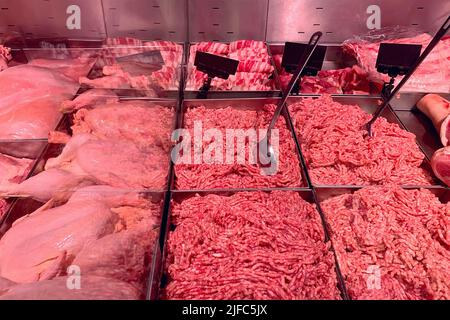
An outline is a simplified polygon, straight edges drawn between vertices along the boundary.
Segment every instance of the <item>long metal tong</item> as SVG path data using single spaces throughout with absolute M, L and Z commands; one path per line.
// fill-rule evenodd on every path
M 259 155 L 259 163 L 263 166 L 270 166 L 275 161 L 274 151 L 270 143 L 271 133 L 282 111 L 291 92 L 299 78 L 302 72 L 312 55 L 314 51 L 317 46 L 319 41 L 322 36 L 322 32 L 315 32 L 311 37 L 308 44 L 299 61 L 298 66 L 289 83 L 286 91 L 284 91 L 282 98 L 278 104 L 268 128 L 265 137 L 260 141 L 258 145 Z
M 450 16 L 448 16 L 446 20 L 430 42 L 426 48 L 423 52 L 419 57 L 410 71 L 403 77 L 399 83 L 394 89 L 387 97 L 383 96 L 383 104 L 381 104 L 370 120 L 365 126 L 368 132 L 369 137 L 372 137 L 372 125 L 381 114 L 392 99 L 399 91 L 429 54 L 439 42 L 449 29 L 450 25 Z

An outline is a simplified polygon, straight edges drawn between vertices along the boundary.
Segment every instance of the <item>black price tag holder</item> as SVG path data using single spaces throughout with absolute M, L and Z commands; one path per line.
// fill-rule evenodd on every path
M 389 83 L 383 84 L 382 95 L 385 97 L 389 96 L 394 86 L 394 81 L 397 76 L 407 74 L 413 67 L 415 63 L 419 58 L 422 46 L 421 45 L 405 44 L 381 43 L 380 45 L 376 62 L 376 67 L 378 72 L 389 75 L 390 79 Z
M 228 79 L 229 75 L 233 75 L 236 73 L 239 62 L 238 60 L 231 59 L 217 55 L 211 54 L 204 52 L 197 51 L 196 54 L 194 64 L 198 70 L 207 74 L 208 76 L 204 83 L 200 89 L 197 95 L 197 99 L 206 99 L 211 86 L 211 82 L 214 77 L 216 77 L 224 79 Z
M 284 49 L 281 65 L 288 73 L 294 74 L 297 68 L 298 64 L 308 45 L 307 44 L 292 42 L 286 42 Z M 322 68 L 327 48 L 326 46 L 317 46 L 307 64 L 304 68 L 300 76 L 316 76 L 317 74 Z M 300 79 L 295 83 L 292 92 L 298 93 L 299 89 Z

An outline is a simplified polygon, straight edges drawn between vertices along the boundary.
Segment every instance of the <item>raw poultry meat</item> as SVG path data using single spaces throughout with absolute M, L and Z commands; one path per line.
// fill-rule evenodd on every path
M 172 144 L 170 137 L 172 129 L 174 113 L 171 108 L 157 105 L 148 101 L 132 100 L 125 100 L 120 102 L 113 102 L 105 104 L 95 104 L 95 109 L 79 109 L 74 116 L 74 124 L 72 128 L 74 134 L 72 138 L 66 134 L 50 134 L 50 141 L 54 143 L 67 143 L 62 152 L 57 158 L 49 159 L 46 165 L 46 170 L 20 184 L 4 182 L 0 184 L 0 196 L 17 196 L 32 197 L 41 201 L 47 201 L 57 193 L 74 190 L 82 186 L 93 184 L 105 184 L 142 189 L 162 189 L 165 184 L 169 162 L 169 150 Z M 47 188 L 40 188 L 44 183 Z M 87 95 L 88 101 L 92 97 Z
M 160 148 L 156 146 L 147 146 L 143 148 L 139 148 L 133 144 L 125 141 L 101 140 L 89 134 L 80 134 L 74 136 L 67 144 L 59 156 L 48 160 L 45 167 L 46 170 L 20 184 L 7 184 L 0 186 L 0 196 L 27 196 L 42 200 L 47 200 L 48 196 L 52 197 L 59 192 L 66 192 L 86 184 L 105 184 L 113 186 L 139 189 L 151 189 L 158 190 L 164 187 L 166 180 L 169 159 L 167 153 L 161 153 Z M 46 185 L 45 193 L 42 189 L 42 185 Z
M 84 77 L 79 78 L 80 85 L 85 85 L 91 88 L 102 88 L 106 89 L 110 88 L 115 89 L 131 89 L 146 90 L 145 95 L 149 97 L 156 97 L 159 95 L 157 93 L 158 89 L 157 85 L 143 72 L 143 74 L 137 76 L 133 76 L 129 73 L 124 71 L 118 64 L 113 68 L 106 68 L 109 66 L 105 66 L 103 70 L 103 77 L 91 79 Z
M 98 239 L 113 232 L 119 220 L 118 215 L 112 212 L 106 203 L 95 201 L 86 201 L 69 200 L 65 205 L 50 209 L 37 212 L 16 221 L 0 241 L 0 276 L 19 283 L 24 283 L 50 279 L 64 273 L 63 267 L 66 262 L 71 260 L 83 247 L 84 243 L 92 239 Z
M 65 204 L 50 209 L 48 203 L 33 213 L 17 220 L 0 241 L 0 276 L 18 283 L 32 282 L 50 279 L 65 274 L 67 266 L 74 264 L 74 258 L 85 275 L 98 275 L 138 282 L 142 279 L 146 255 L 150 254 L 156 237 L 155 228 L 159 222 L 160 205 L 147 200 L 137 193 L 131 191 L 117 189 L 107 186 L 92 186 L 77 190 Z M 123 252 L 124 247 L 114 247 L 110 241 L 130 245 Z M 98 270 L 94 266 L 93 256 L 97 256 Z M 121 274 L 118 270 L 123 270 L 127 274 Z M 114 263 L 108 267 L 105 262 Z M 125 257 L 132 260 L 122 260 Z
M 81 289 L 69 289 L 67 285 L 68 277 L 59 277 L 55 279 L 23 284 L 11 285 L 2 289 L 0 284 L 0 300 L 136 300 L 142 298 L 144 292 L 134 286 L 125 282 L 109 278 L 93 276 L 87 276 L 83 275 L 81 278 Z
M 0 139 L 21 139 L 46 138 L 49 131 L 54 129 L 60 117 L 59 108 L 62 101 L 71 98 L 76 92 L 79 85 L 54 69 L 30 65 L 26 64 L 9 68 L 0 73 Z
M 88 74 L 92 67 L 95 62 L 95 59 L 88 56 L 71 59 L 46 59 L 40 58 L 29 61 L 28 65 L 51 69 L 52 70 L 69 78 L 74 81 L 78 81 L 79 76 Z
M 53 69 L 24 64 L 9 68 L 0 73 L 0 110 L 4 110 L 11 107 L 11 104 L 20 101 L 27 101 L 49 96 L 56 96 L 60 99 L 69 99 L 75 94 L 78 87 L 78 84 Z
M 11 50 L 10 48 L 0 45 L 0 72 L 8 68 L 8 62 L 12 59 Z
M 32 161 L 31 159 L 21 158 L 17 158 L 2 154 L 0 154 L 0 185 L 8 183 L 18 183 L 22 181 L 28 174 L 31 169 Z M 7 209 L 7 203 L 4 199 L 0 199 L 0 218 L 3 216 Z
M 443 204 L 430 190 L 422 189 L 406 190 L 396 186 L 377 186 L 364 188 L 352 194 L 348 193 L 323 201 L 321 205 L 330 228 L 331 236 L 340 266 L 351 299 L 450 299 L 450 226 L 449 205 Z
M 435 92 L 450 92 L 450 39 L 442 40 L 439 43 L 427 57 L 415 72 L 413 76 L 405 83 L 401 90 L 406 91 Z M 369 73 L 369 77 L 371 81 L 382 83 L 390 80 L 388 76 L 377 72 L 376 67 L 376 60 L 380 43 L 417 44 L 422 46 L 422 52 L 433 38 L 428 34 L 425 33 L 414 36 L 410 36 L 401 38 L 397 37 L 390 38 L 386 36 L 370 36 L 347 40 L 343 44 L 343 51 L 355 57 L 358 62 L 359 66 Z M 401 77 L 397 77 L 396 82 L 400 81 Z
M 147 224 L 143 224 L 136 230 L 128 230 L 108 235 L 100 239 L 88 242 L 75 258 L 72 264 L 80 267 L 84 274 L 100 276 L 121 280 L 127 283 L 138 285 L 144 283 L 147 269 L 144 266 L 144 262 L 149 262 L 153 248 L 156 239 L 157 233 L 152 231 L 153 226 Z
M 0 184 L 8 182 L 13 182 L 17 183 L 23 180 L 24 177 L 28 174 L 32 164 L 33 160 L 24 158 L 21 159 L 2 154 L 0 154 Z
M 97 104 L 94 110 L 81 109 L 75 113 L 72 128 L 74 135 L 82 133 L 90 133 L 101 139 L 121 140 L 128 141 L 142 147 L 147 146 L 158 146 L 163 152 L 167 154 L 172 144 L 171 139 L 174 112 L 170 108 L 157 105 L 147 101 L 125 101 L 116 103 Z
M 211 194 L 204 196 L 196 195 L 173 204 L 172 217 L 175 228 L 168 236 L 166 268 L 168 272 L 168 284 L 164 291 L 163 299 L 224 299 L 229 300 L 266 299 L 340 299 L 335 271 L 334 259 L 329 247 L 324 241 L 325 236 L 319 214 L 315 208 L 294 192 L 272 191 L 271 193 L 257 192 L 239 192 L 229 196 Z
M 237 135 L 237 141 L 240 137 L 245 143 L 244 150 L 239 151 L 237 144 L 229 145 L 227 150 L 226 133 L 227 129 L 258 130 L 263 130 L 267 128 L 276 107 L 275 105 L 264 105 L 254 111 L 247 109 L 243 106 L 237 107 L 207 108 L 203 106 L 193 107 L 187 110 L 185 117 L 185 128 L 189 130 L 190 136 L 194 137 L 195 122 L 200 121 L 204 131 L 210 128 L 220 130 L 224 141 L 220 141 L 223 145 L 222 157 L 232 151 L 232 160 L 221 159 L 217 162 L 207 162 L 204 157 L 200 159 L 199 163 L 195 163 L 195 159 L 191 158 L 191 163 L 175 162 L 176 188 L 181 189 L 244 188 L 269 187 L 299 187 L 302 183 L 299 160 L 297 156 L 295 143 L 283 117 L 280 117 L 276 125 L 279 136 L 279 147 L 274 145 L 275 152 L 279 154 L 275 174 L 269 176 L 261 169 L 261 165 L 255 161 L 251 162 L 251 156 L 256 148 L 252 148 L 251 138 L 245 138 L 245 132 Z M 206 151 L 214 145 L 212 139 L 204 138 L 196 148 L 197 141 L 188 141 L 192 146 L 193 154 L 197 153 L 196 149 L 200 150 L 200 156 L 207 154 Z M 253 140 L 263 139 L 260 135 Z
M 365 112 L 357 105 L 345 105 L 337 102 L 327 95 L 323 95 L 316 99 L 308 98 L 289 106 L 295 127 L 312 181 L 316 184 L 325 185 L 364 185 L 392 183 L 406 185 L 430 185 L 433 181 L 429 173 L 423 166 L 425 157 L 416 143 L 414 134 L 408 132 L 402 129 L 396 124 L 390 123 L 383 117 L 378 118 L 373 127 L 374 136 L 369 138 L 363 126 L 371 119 L 371 115 Z
M 56 96 L 49 96 L 28 100 L 19 100 L 13 105 L 10 108 L 0 109 L 0 139 L 43 139 L 47 138 L 48 133 L 56 127 L 61 116 L 59 109 L 60 103 L 64 100 L 60 97 Z
M 201 51 L 228 57 L 240 61 L 235 75 L 231 75 L 227 80 L 216 78 L 211 83 L 213 90 L 248 90 L 265 91 L 274 89 L 274 82 L 270 78 L 274 69 L 271 62 L 265 43 L 261 41 L 247 40 L 240 40 L 227 44 L 212 42 L 202 42 L 191 45 L 190 50 L 189 63 L 190 69 L 186 87 L 189 90 L 197 90 L 201 87 L 207 76 L 205 73 L 198 71 L 194 65 L 195 55 L 196 51 Z
M 92 108 L 99 105 L 110 103 L 118 102 L 119 100 L 118 96 L 112 90 L 100 89 L 90 89 L 77 96 L 74 100 L 68 100 L 64 101 L 61 105 L 61 111 L 69 113 L 83 108 Z
M 78 175 L 66 170 L 57 168 L 46 170 L 20 183 L 3 183 L 0 186 L 0 196 L 5 197 L 31 197 L 36 200 L 43 202 L 45 202 L 61 194 L 70 193 L 81 187 L 95 184 L 96 180 L 90 177 L 86 177 L 85 175 Z M 45 184 L 45 188 L 41 187 Z
M 302 76 L 299 88 L 299 93 L 310 94 L 320 94 L 324 93 L 333 94 L 365 94 L 379 92 L 381 88 L 375 88 L 375 86 L 369 82 L 367 72 L 366 72 L 356 65 L 355 66 L 333 70 L 322 70 L 318 72 L 317 76 Z M 281 66 L 282 58 L 282 54 L 278 54 L 273 56 L 274 61 L 278 72 L 282 88 L 286 89 L 292 76 L 293 75 L 287 72 Z

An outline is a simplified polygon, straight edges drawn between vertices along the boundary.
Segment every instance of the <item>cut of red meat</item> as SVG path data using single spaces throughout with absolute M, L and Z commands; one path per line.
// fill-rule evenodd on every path
M 206 196 L 194 196 L 173 205 L 172 217 L 176 226 L 174 231 L 169 233 L 167 249 L 167 266 L 169 281 L 163 297 L 167 299 L 226 299 L 235 300 L 258 299 L 340 299 L 335 271 L 333 256 L 324 240 L 324 233 L 319 215 L 315 208 L 294 192 L 274 191 L 270 193 L 258 192 L 240 192 L 230 196 L 223 196 L 211 194 Z
M 289 106 L 296 130 L 309 171 L 311 178 L 315 184 L 336 185 L 363 185 L 393 183 L 405 185 L 428 185 L 433 182 L 429 172 L 422 167 L 425 156 L 420 150 L 416 143 L 414 134 L 408 132 L 400 128 L 397 124 L 389 123 L 382 116 L 376 121 L 373 127 L 374 136 L 369 139 L 363 126 L 372 118 L 357 105 L 344 105 L 334 101 L 330 96 L 324 95 L 317 99 L 304 99 L 300 102 Z
M 450 226 L 449 205 L 442 204 L 436 196 L 428 190 L 406 190 L 396 186 L 365 187 L 352 194 L 346 194 L 323 201 L 321 205 L 331 230 L 331 235 L 341 270 L 345 280 L 347 289 L 352 299 L 450 299 L 450 293 Z

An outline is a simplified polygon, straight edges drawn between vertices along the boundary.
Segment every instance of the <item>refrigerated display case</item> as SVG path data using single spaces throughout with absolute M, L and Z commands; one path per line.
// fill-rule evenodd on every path
M 450 299 L 450 283 L 443 273 L 450 265 L 444 208 L 448 207 L 449 188 L 433 174 L 432 156 L 442 146 L 438 130 L 415 105 L 426 94 L 434 92 L 449 100 L 450 58 L 450 37 L 444 38 L 432 57 L 437 71 L 419 72 L 414 81 L 422 85 L 402 91 L 381 114 L 390 129 L 382 133 L 393 142 L 398 136 L 410 138 L 420 160 L 396 153 L 396 143 L 375 146 L 362 134 L 352 140 L 349 145 L 364 145 L 367 154 L 378 152 L 376 160 L 362 164 L 354 149 L 335 144 L 328 146 L 329 154 L 311 139 L 322 141 L 343 140 L 356 130 L 341 118 L 330 124 L 331 114 L 300 123 L 294 105 L 326 96 L 343 106 L 341 117 L 350 117 L 352 108 L 362 109 L 361 118 L 373 114 L 382 100 L 380 82 L 373 83 L 373 64 L 362 59 L 374 43 L 414 35 L 427 41 L 450 14 L 450 3 L 439 1 L 372 1 L 250 0 L 46 0 L 0 0 L 0 279 L 0 299 L 190 299 L 210 297 L 236 299 Z M 225 135 L 227 129 L 265 129 L 291 75 L 280 66 L 286 41 L 306 43 L 313 32 L 322 31 L 321 44 L 327 48 L 321 74 L 304 78 L 299 92 L 289 97 L 278 128 L 282 131 L 281 174 L 262 178 L 262 163 L 211 163 L 179 164 L 174 151 L 182 142 L 180 130 L 193 130 L 195 121 L 203 121 L 205 129 L 216 129 Z M 444 258 L 441 266 L 435 260 L 414 262 L 434 271 L 431 275 L 402 278 L 401 269 L 391 267 L 396 263 L 413 263 L 408 258 L 383 246 L 382 235 L 401 239 L 388 245 L 403 249 L 401 241 L 409 238 L 413 252 L 418 240 L 395 230 L 374 231 L 389 211 L 381 213 L 377 201 L 359 195 L 381 190 L 390 196 L 389 208 L 397 218 L 405 208 L 404 198 L 416 203 L 412 210 L 423 216 L 430 207 L 432 226 L 424 224 L 417 229 Z M 356 230 L 363 224 L 370 234 L 356 236 L 368 246 L 354 247 L 355 253 L 375 257 L 368 248 L 372 240 L 379 255 L 392 254 L 392 261 L 379 261 L 387 276 L 380 282 L 396 288 L 394 296 L 382 292 L 378 295 L 360 289 L 367 270 L 349 267 L 351 248 L 342 245 L 340 225 L 335 220 L 337 197 L 345 195 L 349 198 L 344 204 L 354 215 L 347 226 Z M 242 61 L 231 80 L 214 79 L 206 99 L 200 99 L 197 92 L 207 77 L 194 66 L 195 53 L 200 46 L 206 51 Z M 376 167 L 379 161 L 386 161 L 384 177 L 364 183 L 323 183 L 315 178 L 331 167 L 342 177 L 353 167 Z M 63 283 L 79 269 L 88 286 L 81 291 L 66 290 Z M 430 177 L 429 183 L 417 183 L 417 171 L 402 169 L 410 161 Z M 215 139 L 189 143 L 189 153 L 210 148 Z M 401 183 L 386 178 L 399 167 L 405 176 Z M 344 45 L 352 42 L 362 46 L 356 54 L 350 54 Z M 423 295 L 412 289 L 416 280 L 424 288 Z M 305 271 L 315 274 L 310 282 L 300 278 Z M 299 231 L 303 222 L 311 228 L 311 233 Z M 190 222 L 193 232 L 179 227 Z M 243 149 L 250 153 L 248 140 Z

